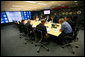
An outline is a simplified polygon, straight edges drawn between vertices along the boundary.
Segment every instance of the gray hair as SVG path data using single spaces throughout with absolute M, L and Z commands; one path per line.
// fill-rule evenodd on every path
M 60 21 L 58 22 L 64 22 L 64 19 L 62 18 L 58 20 Z

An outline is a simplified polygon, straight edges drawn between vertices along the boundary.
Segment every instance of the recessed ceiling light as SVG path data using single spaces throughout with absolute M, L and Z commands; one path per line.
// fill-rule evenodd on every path
M 37 2 L 31 1 L 24 1 L 24 2 L 35 3 Z
M 26 7 L 24 6 L 20 6 L 12 5 L 12 7 Z
M 53 1 L 52 3 L 54 3 Z
M 17 9 L 15 8 L 9 8 L 12 9 Z
M 43 3 L 38 3 L 38 4 L 43 5 L 48 5 Z
M 75 1 L 73 2 L 77 2 L 79 1 Z

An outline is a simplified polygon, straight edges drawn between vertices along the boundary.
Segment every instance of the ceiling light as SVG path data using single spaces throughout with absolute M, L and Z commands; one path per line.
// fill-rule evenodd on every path
M 17 6 L 13 5 L 12 7 L 26 7 L 24 6 Z
M 54 3 L 53 1 L 52 3 Z
M 79 1 L 75 1 L 73 2 L 77 2 Z
M 37 2 L 31 1 L 24 1 L 24 2 L 35 3 Z
M 9 8 L 12 9 L 17 9 L 15 8 Z
M 38 4 L 43 5 L 48 5 L 43 3 L 38 3 Z

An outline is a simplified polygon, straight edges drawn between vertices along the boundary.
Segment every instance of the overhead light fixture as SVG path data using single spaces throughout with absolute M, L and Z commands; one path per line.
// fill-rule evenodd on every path
M 73 2 L 77 2 L 79 1 L 75 1 Z
M 12 9 L 17 9 L 15 8 L 9 8 Z
M 38 4 L 43 5 L 48 5 L 43 3 L 38 3 Z
M 21 9 L 19 8 L 8 8 L 11 9 Z
M 12 7 L 26 7 L 24 6 L 17 6 L 13 5 Z
M 54 3 L 53 1 L 52 3 Z
M 24 1 L 24 2 L 35 3 L 37 2 L 31 1 Z

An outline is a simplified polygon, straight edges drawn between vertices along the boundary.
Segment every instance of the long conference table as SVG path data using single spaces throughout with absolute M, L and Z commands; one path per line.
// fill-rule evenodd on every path
M 46 22 L 45 25 L 47 29 L 47 33 L 51 35 L 56 36 L 58 37 L 62 32 L 59 31 L 60 27 L 61 29 L 61 24 L 57 23 L 58 26 L 55 26 L 58 28 L 52 28 L 52 24 L 54 23 L 50 22 Z M 31 24 L 33 28 L 36 27 L 40 22 L 41 24 L 41 21 L 31 20 Z M 24 24 L 28 23 L 27 22 L 27 21 L 26 19 Z

